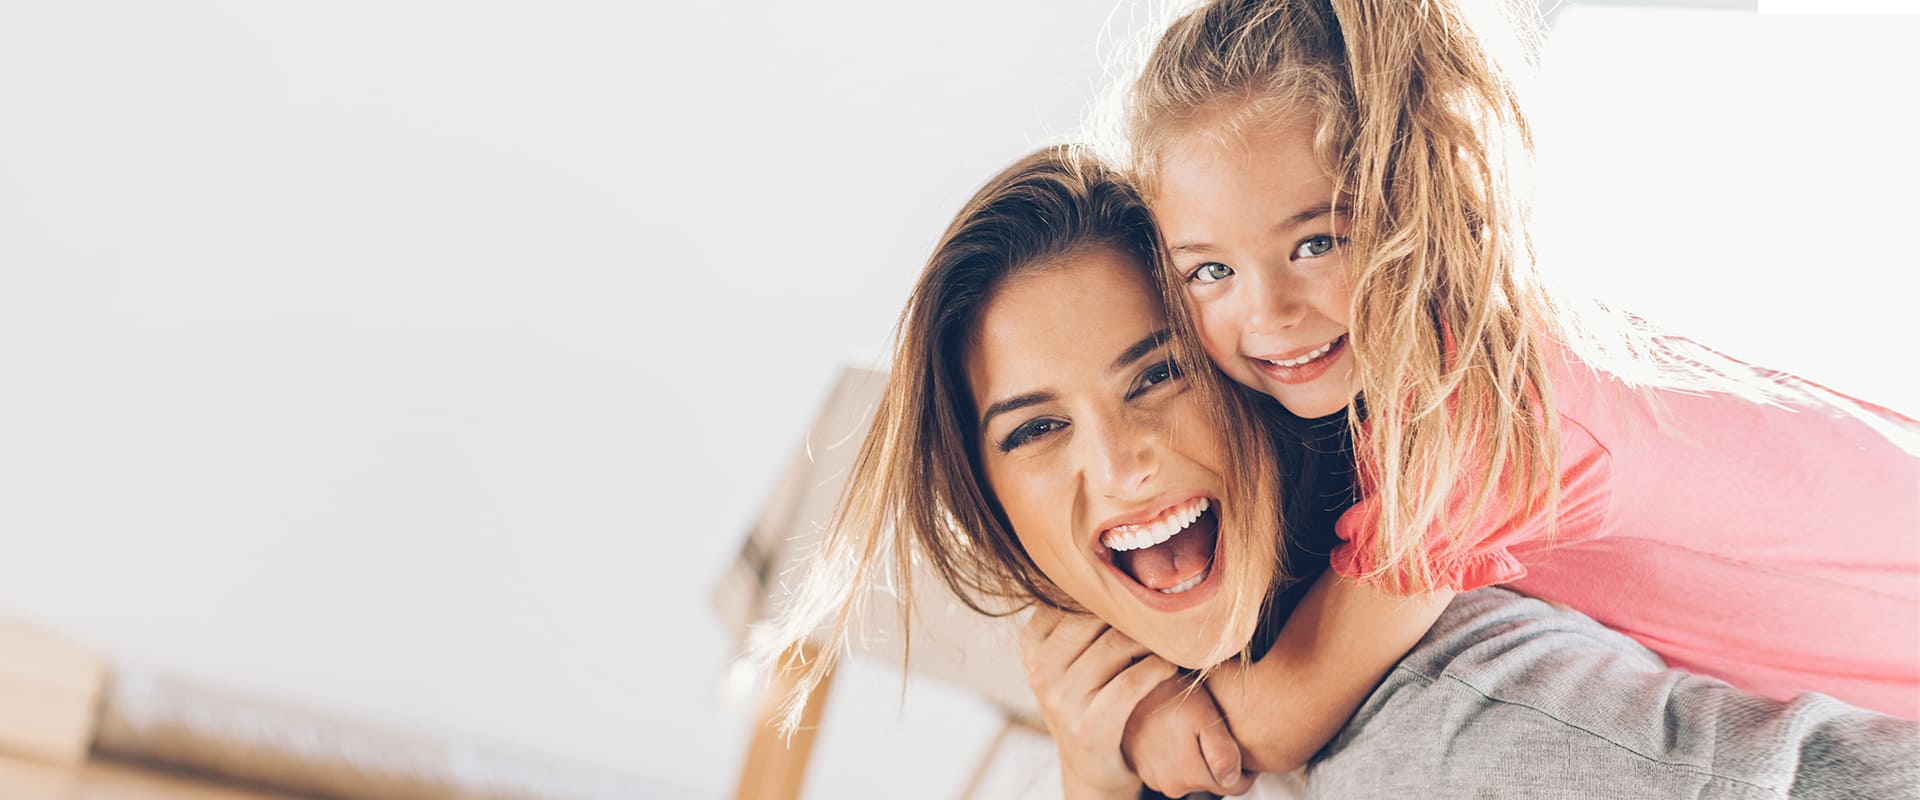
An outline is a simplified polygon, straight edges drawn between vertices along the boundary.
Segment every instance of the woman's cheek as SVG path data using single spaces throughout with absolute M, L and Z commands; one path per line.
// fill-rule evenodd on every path
M 1065 489 L 1040 480 L 1031 480 L 1032 476 L 1027 480 L 1002 480 L 996 488 L 1016 538 L 1042 573 L 1061 590 L 1073 595 L 1079 591 L 1077 576 L 1073 574 L 1072 559 L 1075 549 L 1071 534 L 1062 520 L 1063 504 L 1071 503 L 1071 496 L 1065 493 Z

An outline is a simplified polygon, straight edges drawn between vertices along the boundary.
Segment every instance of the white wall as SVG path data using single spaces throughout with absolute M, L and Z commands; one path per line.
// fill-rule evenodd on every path
M 714 797 L 731 787 L 746 713 L 717 706 L 715 685 L 732 647 L 713 620 L 706 596 L 840 363 L 880 353 L 908 283 L 953 209 L 992 171 L 1074 123 L 1098 70 L 1092 46 L 1108 0 L 909 5 L 364 2 L 5 3 L 0 15 L 0 612 L 36 618 L 135 662 L 202 679 L 655 777 Z
M 911 279 L 949 215 L 991 171 L 1073 125 L 1099 75 L 1094 45 L 1113 2 L 763 4 L 737 11 L 698 4 L 373 2 L 295 5 L 197 2 L 0 3 L 0 612 L 41 620 L 132 662 L 203 680 L 603 767 L 717 798 L 731 788 L 746 712 L 719 704 L 715 687 L 732 649 L 708 610 L 707 595 L 839 363 L 873 363 Z M 1890 98 L 1916 70 L 1913 22 L 1811 23 L 1717 16 L 1708 27 L 1600 22 L 1556 80 L 1587 100 L 1559 113 L 1570 130 L 1602 130 L 1622 148 L 1585 146 L 1542 169 L 1576 176 L 1594 249 L 1619 253 L 1656 314 L 1738 354 L 1783 364 L 1911 411 L 1920 407 L 1900 343 L 1911 344 L 1911 247 L 1891 232 L 1908 221 L 1919 168 L 1899 132 L 1912 118 Z M 883 667 L 855 666 L 837 687 L 813 789 L 818 796 L 939 793 L 964 770 L 991 723 L 981 708 L 938 687 L 915 687 L 901 716 L 897 683 Z M 1684 102 L 1648 98 L 1677 69 L 1717 80 Z M 1690 166 L 1714 194 L 1695 199 L 1688 177 L 1644 178 Z M 1660 144 L 1693 136 L 1712 148 L 1675 156 Z
M 1920 154 L 1911 135 L 1920 119 L 1903 84 L 1920 72 L 1920 14 L 1896 17 L 1758 15 L 1740 12 L 1574 7 L 1558 18 L 1544 68 L 1539 119 L 1545 138 L 1539 171 L 1542 228 L 1552 250 L 1547 268 L 1576 275 L 1597 293 L 1730 354 L 1791 371 L 1912 415 L 1920 415 L 1920 375 L 1909 352 L 1920 339 L 1920 261 L 1909 233 L 1920 214 Z

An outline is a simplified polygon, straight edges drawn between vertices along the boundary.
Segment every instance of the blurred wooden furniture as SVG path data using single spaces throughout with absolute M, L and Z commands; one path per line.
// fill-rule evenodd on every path
M 736 561 L 715 591 L 714 604 L 743 647 L 750 640 L 752 627 L 771 618 L 788 601 L 788 582 L 800 579 L 799 562 L 809 554 L 821 527 L 828 522 L 884 389 L 886 375 L 878 371 L 850 368 L 842 372 L 748 536 Z M 967 608 L 930 574 L 917 570 L 912 578 L 917 605 L 911 628 L 913 641 L 910 673 L 960 686 L 986 699 L 1005 712 L 1008 723 L 980 766 L 982 773 L 998 752 L 997 743 L 1014 727 L 1043 730 L 1015 654 L 1016 625 L 1009 620 L 984 617 Z M 799 797 L 816 729 L 822 722 L 826 691 L 816 691 L 790 749 L 773 728 L 773 714 L 790 683 L 777 674 L 759 700 L 757 721 L 734 800 L 792 800 Z M 898 605 L 890 598 L 880 596 L 869 605 L 862 630 L 855 632 L 856 655 L 900 665 L 904 654 Z M 815 639 L 811 648 L 839 646 Z
M 827 675 L 810 696 L 804 708 L 799 725 L 790 738 L 782 738 L 775 725 L 781 699 L 794 688 L 796 681 L 784 669 L 773 676 L 759 700 L 748 753 L 735 794 L 735 800 L 798 800 L 832 681 L 832 674 Z M 783 669 L 817 656 L 819 648 L 810 643 L 804 643 L 782 660 Z
M 12 800 L 292 800 L 294 796 L 238 787 L 110 759 L 94 759 L 71 765 L 58 766 L 0 756 L 0 796 Z
M 0 755 L 58 765 L 71 765 L 85 759 L 94 735 L 97 713 L 106 678 L 106 662 L 100 655 L 27 624 L 0 617 Z
M 0 800 L 241 800 L 245 798 L 313 796 L 351 800 L 529 800 L 558 797 L 576 800 L 619 800 L 653 793 L 625 777 L 529 757 L 465 741 L 395 729 L 363 720 L 210 687 L 117 665 L 112 669 L 100 655 L 29 625 L 0 619 Z M 277 795 L 237 788 L 244 784 L 294 793 Z

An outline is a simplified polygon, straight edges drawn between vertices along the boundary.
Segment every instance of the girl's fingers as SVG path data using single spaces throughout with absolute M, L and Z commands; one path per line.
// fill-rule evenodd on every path
M 1251 777 L 1242 774 L 1242 753 L 1237 741 L 1233 738 L 1224 720 L 1216 718 L 1212 723 L 1203 725 L 1197 737 L 1197 743 L 1202 758 L 1212 775 L 1214 785 L 1207 789 L 1212 792 L 1229 795 L 1244 793 L 1245 786 L 1233 792 L 1235 786 L 1250 785 Z
M 1224 786 L 1218 793 L 1224 796 L 1237 796 L 1245 794 L 1252 789 L 1258 778 L 1258 773 L 1243 772 L 1235 782 Z
M 1090 695 L 1107 684 L 1141 657 L 1149 654 L 1148 650 L 1117 629 L 1106 628 L 1066 670 L 1066 680 L 1071 685 L 1084 686 Z

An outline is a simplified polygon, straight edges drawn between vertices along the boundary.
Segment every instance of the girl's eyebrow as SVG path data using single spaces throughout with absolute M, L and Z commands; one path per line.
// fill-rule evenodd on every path
M 1330 200 L 1312 205 L 1276 223 L 1272 230 L 1284 231 L 1323 217 L 1345 212 L 1344 207 Z M 1170 253 L 1205 253 L 1213 250 L 1214 246 L 1209 242 L 1182 241 L 1172 244 L 1169 248 Z
M 1282 230 L 1298 226 L 1322 217 L 1344 212 L 1344 208 L 1331 201 L 1327 201 L 1313 205 L 1287 218 L 1275 226 L 1275 230 Z

